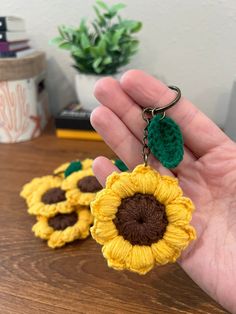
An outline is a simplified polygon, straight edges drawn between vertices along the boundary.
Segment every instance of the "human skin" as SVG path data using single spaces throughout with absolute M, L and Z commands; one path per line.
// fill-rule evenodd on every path
M 213 298 L 229 311 L 236 314 L 236 299 L 235 295 L 236 287 L 236 144 L 227 137 L 213 122 L 186 99 L 182 97 L 179 103 L 166 112 L 180 126 L 183 136 L 185 145 L 184 150 L 184 159 L 176 168 L 169 170 L 165 168 L 150 154 L 149 163 L 161 173 L 177 177 L 185 195 L 192 199 L 196 207 L 191 224 L 197 229 L 197 238 L 182 254 L 178 261 L 181 266 L 195 282 Z M 110 77 L 99 80 L 95 87 L 94 93 L 101 105 L 92 112 L 91 119 L 92 125 L 101 135 L 114 152 L 120 157 L 130 169 L 143 162 L 142 155 L 142 140 L 145 123 L 142 119 L 142 109 L 146 107 L 160 107 L 165 105 L 175 98 L 175 92 L 153 77 L 139 70 L 130 70 L 123 75 L 121 79 L 117 81 Z M 100 157 L 95 160 L 93 168 L 98 180 L 104 185 L 107 176 L 118 169 L 105 157 Z

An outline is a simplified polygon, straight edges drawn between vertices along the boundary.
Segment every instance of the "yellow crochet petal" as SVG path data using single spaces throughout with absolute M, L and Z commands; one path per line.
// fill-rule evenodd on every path
M 82 239 L 86 238 L 89 234 L 89 224 L 83 221 L 79 221 L 73 226 L 68 227 L 64 230 L 58 230 L 53 232 L 48 241 L 48 246 L 52 248 L 56 248 L 61 247 L 67 243 L 71 242 L 77 239 Z
M 110 189 L 120 197 L 121 199 L 124 198 L 134 195 L 136 192 L 137 194 L 136 187 L 131 179 L 133 175 L 134 174 L 124 172 L 122 173 L 113 172 L 107 179 L 106 184 L 106 188 L 108 188 Z
M 179 256 L 181 251 L 180 249 L 171 247 L 164 239 L 162 239 L 156 243 L 152 244 L 151 248 L 156 261 L 158 265 L 164 265 L 168 263 L 174 263 L 177 259 Z
M 195 229 L 193 227 L 189 226 L 183 226 L 179 227 L 172 224 L 169 224 L 166 229 L 166 231 L 163 237 L 163 238 L 170 246 L 174 248 L 181 249 L 181 250 L 186 248 L 190 241 L 195 239 L 196 237 Z
M 90 159 L 88 158 L 82 161 L 82 169 L 85 170 L 91 168 L 92 168 L 93 160 L 94 159 Z
M 108 189 L 103 189 L 102 191 L 98 192 L 96 198 L 91 204 L 91 211 L 93 216 L 102 221 L 113 220 L 115 217 L 115 215 L 119 206 L 121 202 L 121 200 L 112 190 Z
M 62 232 L 64 231 L 54 231 L 50 237 L 47 243 L 50 248 L 57 248 L 62 247 L 66 243 L 63 238 L 62 236 Z
M 41 239 L 45 239 L 45 240 L 49 239 L 54 230 L 49 226 L 47 222 L 47 218 L 43 217 L 37 217 L 38 222 L 37 223 L 33 225 L 32 230 L 34 233 L 36 237 L 40 237 Z
M 102 244 L 102 245 L 111 240 L 117 236 L 118 236 L 118 232 L 113 222 L 111 221 L 100 221 L 96 219 L 93 226 L 90 230 L 91 232 L 92 237 L 99 243 Z
M 135 186 L 135 192 L 137 193 L 150 194 L 154 194 L 155 190 L 161 179 L 161 177 L 158 172 L 157 172 L 149 166 L 145 167 L 144 165 L 139 165 L 133 170 L 132 177 L 132 181 L 134 182 Z
M 76 224 L 75 226 L 69 227 L 66 230 L 65 228 L 65 232 L 72 233 L 72 235 L 69 235 L 73 238 L 70 240 L 70 238 L 65 242 L 70 242 L 76 239 L 84 239 L 88 237 L 90 233 L 90 226 L 88 222 L 87 221 L 79 220 Z M 74 237 L 71 236 L 73 235 L 72 231 L 73 233 L 74 231 Z
M 88 223 L 89 224 L 91 224 L 93 221 L 93 217 L 90 211 L 89 207 L 84 207 L 86 206 L 82 207 L 82 205 L 79 210 L 77 210 L 78 215 L 79 219 L 79 221 L 84 221 Z
M 26 198 L 25 199 L 26 203 L 28 207 L 29 208 L 32 204 L 33 206 L 33 199 L 32 194 L 30 195 Z
M 161 179 L 156 187 L 155 192 L 154 190 L 154 195 L 159 202 L 166 205 L 168 204 L 177 198 L 182 196 L 183 193 L 181 188 L 180 188 L 178 184 L 178 180 L 174 178 L 167 176 L 162 176 Z
M 167 217 L 169 222 L 174 224 L 178 226 L 179 225 L 186 225 L 190 222 L 192 217 L 192 213 L 194 209 L 194 206 L 192 202 L 189 198 L 184 197 L 180 197 L 171 202 L 170 204 L 166 205 L 166 211 Z
M 81 194 L 79 190 L 77 189 L 71 189 L 66 192 L 66 198 L 71 205 L 74 206 L 78 205 L 81 203 L 79 202 Z
M 68 167 L 70 164 L 70 162 L 65 162 L 67 163 L 64 163 L 58 167 L 53 171 L 54 174 L 59 175 L 63 177 L 64 177 L 64 172 Z
M 83 206 L 87 206 L 95 199 L 96 195 L 96 193 L 83 193 L 78 189 L 71 189 L 73 190 L 68 190 L 66 193 L 66 197 L 69 203 L 73 206 L 79 205 Z
M 117 236 L 103 246 L 102 251 L 105 258 L 107 259 L 109 268 L 110 267 L 112 267 L 118 270 L 122 270 L 125 269 L 126 265 L 126 261 L 132 250 L 132 245 L 121 236 Z
M 45 204 L 41 202 L 36 203 L 30 207 L 28 209 L 28 213 L 32 215 L 37 215 L 44 216 L 49 218 L 54 216 L 58 213 L 69 213 L 75 210 L 74 209 L 67 201 L 66 201 L 64 201 L 59 203 L 53 204 Z
M 129 256 L 127 260 L 127 268 L 132 271 L 143 275 L 145 274 L 153 268 L 155 263 L 154 257 L 151 248 L 152 247 L 146 246 L 133 245 L 131 253 Z
M 64 202 L 60 202 L 55 204 L 56 210 L 58 212 L 63 214 L 70 213 L 73 211 L 74 211 L 74 207 L 69 204 L 68 201 L 62 201 Z
M 93 200 L 95 199 L 96 195 L 96 193 L 81 193 L 79 200 L 79 204 L 82 205 L 86 205 L 86 206 L 90 205 Z

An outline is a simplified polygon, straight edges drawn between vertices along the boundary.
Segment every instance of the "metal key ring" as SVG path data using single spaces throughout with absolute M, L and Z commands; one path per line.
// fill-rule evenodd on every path
M 144 120 L 148 123 L 149 119 L 149 115 L 152 117 L 154 117 L 156 114 L 163 113 L 163 117 L 161 118 L 162 120 L 165 116 L 165 111 L 169 109 L 175 105 L 180 100 L 181 96 L 181 91 L 178 87 L 174 86 L 167 86 L 171 89 L 176 91 L 177 93 L 175 99 L 165 106 L 157 108 L 147 107 L 144 110 L 143 108 L 142 116 Z
M 165 106 L 157 108 L 153 108 L 151 111 L 152 116 L 154 116 L 156 114 L 160 113 L 164 113 L 164 112 L 172 107 L 180 100 L 181 96 L 181 91 L 178 87 L 174 86 L 167 86 L 171 89 L 177 92 L 175 99 Z M 149 109 L 151 109 L 150 107 Z

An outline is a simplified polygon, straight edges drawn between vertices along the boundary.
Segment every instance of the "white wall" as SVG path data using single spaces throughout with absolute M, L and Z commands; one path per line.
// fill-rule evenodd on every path
M 181 88 L 184 94 L 221 126 L 225 123 L 231 90 L 236 73 L 236 0 L 165 0 L 160 1 L 154 0 L 123 0 L 127 5 L 124 16 L 143 21 L 144 27 L 139 36 L 141 41 L 140 52 L 134 58 L 130 67 L 143 69 L 155 75 L 170 84 L 175 84 Z M 76 25 L 82 16 L 94 17 L 91 8 L 94 0 L 1 0 L 1 15 L 19 15 L 26 19 L 28 32 L 33 46 L 46 51 L 48 59 L 49 90 L 52 110 L 54 114 L 69 101 L 75 99 L 74 84 L 74 76 L 75 72 L 71 67 L 72 61 L 67 53 L 56 48 L 48 45 L 48 41 L 57 34 L 56 26 L 62 24 Z M 110 0 L 110 4 L 118 1 Z

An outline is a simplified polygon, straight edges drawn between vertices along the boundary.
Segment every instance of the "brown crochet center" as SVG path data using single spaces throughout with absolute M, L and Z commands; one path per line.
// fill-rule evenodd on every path
M 98 191 L 102 189 L 102 187 L 96 178 L 97 177 L 90 175 L 92 176 L 87 176 L 81 179 L 77 182 L 77 186 L 80 190 L 82 192 L 93 193 Z
M 66 214 L 58 214 L 55 216 L 48 219 L 48 225 L 54 229 L 55 230 L 63 230 L 70 226 L 73 226 L 78 220 L 78 216 L 76 212 L 72 212 L 74 213 Z
M 61 188 L 52 188 L 50 189 L 44 193 L 41 199 L 43 203 L 48 204 L 52 204 L 61 202 L 66 200 L 65 193 Z
M 133 245 L 150 245 L 154 243 L 163 238 L 168 222 L 165 211 L 165 206 L 156 200 L 156 199 L 153 195 L 136 193 L 138 194 L 122 199 L 121 203 L 116 214 L 116 217 L 113 221 L 120 235 L 122 235 L 124 239 L 129 241 Z

